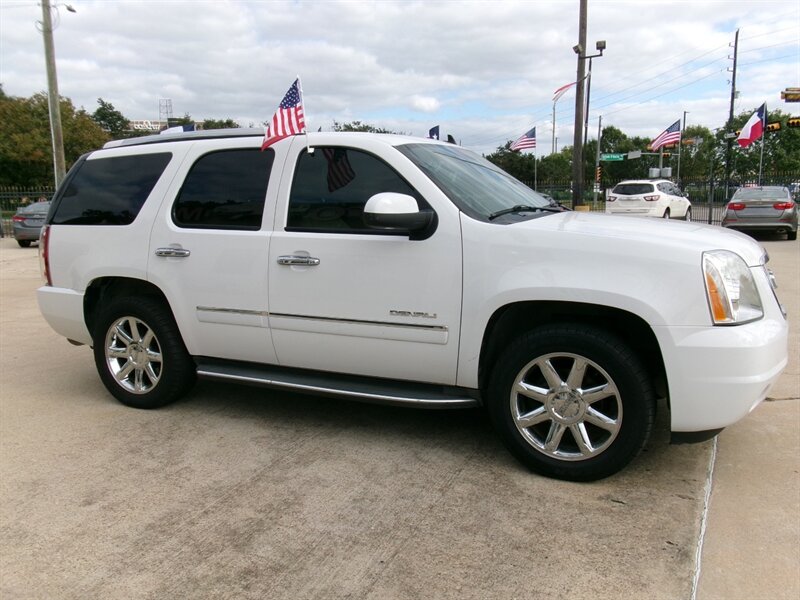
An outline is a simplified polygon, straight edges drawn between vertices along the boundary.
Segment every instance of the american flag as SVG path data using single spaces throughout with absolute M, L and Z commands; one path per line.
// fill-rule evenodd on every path
M 302 95 L 302 91 L 299 76 L 289 89 L 284 97 L 267 128 L 261 148 L 262 151 L 279 140 L 293 135 L 306 133 Z
M 534 127 L 511 144 L 510 149 L 512 151 L 520 151 L 524 149 L 536 148 L 536 128 Z
M 680 142 L 681 136 L 680 123 L 680 119 L 679 119 L 658 136 L 650 143 L 649 148 L 654 151 L 657 150 L 663 146 L 668 144 Z
M 344 187 L 352 181 L 356 175 L 348 159 L 346 149 L 342 148 L 337 148 L 327 147 L 322 150 L 328 164 L 327 175 L 328 192 L 333 192 Z

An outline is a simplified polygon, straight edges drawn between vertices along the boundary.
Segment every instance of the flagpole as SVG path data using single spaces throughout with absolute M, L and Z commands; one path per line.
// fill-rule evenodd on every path
M 537 189 L 537 151 L 535 147 L 534 149 L 534 191 L 538 190 Z
M 555 135 L 556 119 L 555 121 L 556 115 L 556 104 L 557 100 L 554 100 L 553 103 L 552 129 L 552 137 L 551 154 L 555 153 Z
M 767 130 L 766 126 L 768 122 L 767 113 L 767 105 L 765 101 L 764 106 L 764 118 L 762 128 L 762 136 L 760 157 L 759 168 L 759 173 L 758 186 L 761 187 L 762 183 L 762 177 L 763 161 L 765 141 Z

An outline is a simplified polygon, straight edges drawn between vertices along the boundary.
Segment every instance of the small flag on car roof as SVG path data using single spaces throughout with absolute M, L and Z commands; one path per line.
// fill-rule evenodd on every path
M 301 82 L 299 76 L 286 93 L 266 130 L 264 139 L 262 143 L 261 150 L 265 149 L 274 143 L 289 136 L 301 134 L 306 132 Z

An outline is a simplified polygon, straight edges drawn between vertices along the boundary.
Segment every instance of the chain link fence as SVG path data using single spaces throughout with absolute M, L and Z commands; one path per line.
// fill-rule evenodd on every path
M 12 230 L 11 219 L 18 208 L 41 201 L 48 201 L 52 199 L 55 189 L 51 187 L 18 187 L 0 186 L 0 224 L 2 227 L 2 236 L 8 236 L 12 235 Z

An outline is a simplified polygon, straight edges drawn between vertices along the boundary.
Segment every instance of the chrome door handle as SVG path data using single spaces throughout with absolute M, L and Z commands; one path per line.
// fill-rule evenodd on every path
M 312 266 L 316 266 L 320 264 L 320 260 L 317 258 L 307 256 L 291 255 L 285 255 L 277 257 L 277 263 L 280 265 L 293 265 Z
M 190 256 L 190 251 L 186 249 L 173 247 L 162 247 L 164 248 L 159 248 L 155 251 L 155 255 L 159 257 L 171 257 L 182 258 Z

